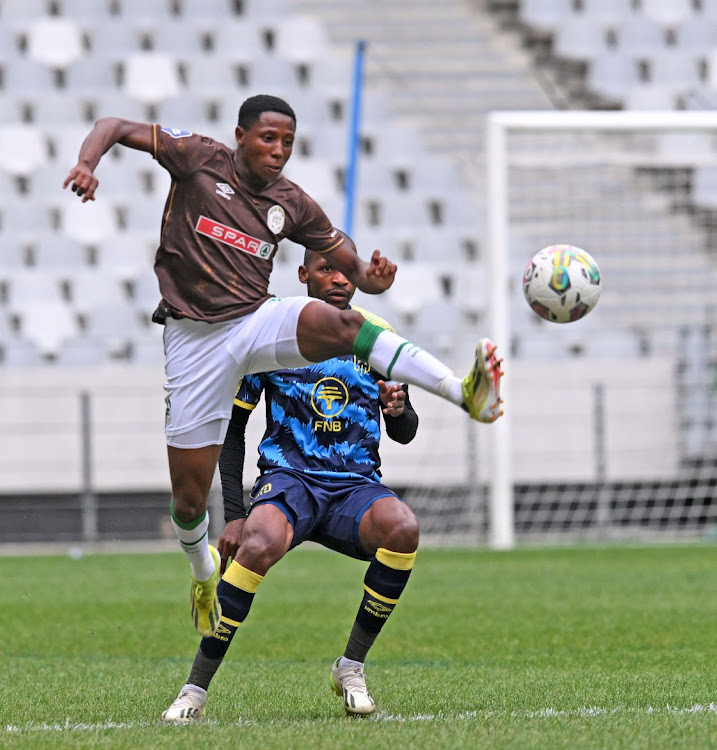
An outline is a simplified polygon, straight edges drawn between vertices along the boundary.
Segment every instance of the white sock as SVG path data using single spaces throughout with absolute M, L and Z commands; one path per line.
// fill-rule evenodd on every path
M 343 656 L 339 660 L 338 667 L 341 668 L 348 666 L 358 666 L 363 667 L 365 663 L 345 658 L 347 657 Z
M 384 375 L 390 380 L 416 385 L 427 391 L 442 397 L 457 405 L 462 405 L 461 381 L 448 367 L 426 351 L 390 331 L 384 330 L 377 337 L 369 355 L 369 364 Z
M 206 511 L 197 524 L 190 528 L 178 521 L 173 512 L 171 516 L 172 525 L 182 548 L 190 564 L 193 577 L 198 581 L 206 581 L 211 577 L 215 569 L 214 560 L 209 550 L 208 537 L 209 515 Z

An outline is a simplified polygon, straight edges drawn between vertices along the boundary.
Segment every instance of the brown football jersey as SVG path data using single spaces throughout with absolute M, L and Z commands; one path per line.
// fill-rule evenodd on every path
M 318 252 L 325 252 L 338 247 L 345 241 L 316 202 L 297 185 L 283 176 L 260 192 L 253 192 L 240 182 L 235 166 L 235 150 L 210 138 L 154 125 L 154 158 L 170 173 L 172 180 L 162 219 L 161 239 L 154 266 L 163 300 L 172 317 L 183 317 L 210 322 L 224 321 L 253 312 L 270 296 L 267 290 L 278 242 L 286 238 Z

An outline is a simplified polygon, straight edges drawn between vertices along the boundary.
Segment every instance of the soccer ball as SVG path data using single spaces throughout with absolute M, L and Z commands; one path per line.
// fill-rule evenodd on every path
M 601 277 L 599 268 L 594 259 L 585 251 L 572 245 L 563 244 L 549 246 L 536 253 L 526 266 L 523 276 L 523 291 L 526 299 L 533 311 L 546 320 L 558 323 L 567 323 L 581 319 L 593 309 L 599 300 L 601 289 Z

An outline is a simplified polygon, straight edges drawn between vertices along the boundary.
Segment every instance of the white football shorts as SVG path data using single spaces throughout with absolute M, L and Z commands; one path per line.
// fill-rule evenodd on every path
M 304 366 L 311 363 L 299 353 L 296 331 L 299 314 L 305 305 L 316 300 L 308 297 L 270 298 L 254 312 L 244 317 L 218 323 L 209 323 L 186 319 L 167 318 L 164 333 L 166 392 L 165 431 L 168 445 L 180 448 L 196 448 L 223 443 L 233 407 L 233 400 L 242 377 L 247 374 Z

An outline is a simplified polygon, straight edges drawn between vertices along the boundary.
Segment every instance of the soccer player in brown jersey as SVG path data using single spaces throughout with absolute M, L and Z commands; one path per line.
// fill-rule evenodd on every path
M 340 310 L 324 302 L 306 297 L 273 298 L 267 291 L 273 258 L 280 240 L 287 238 L 324 255 L 362 291 L 373 295 L 386 290 L 393 282 L 397 267 L 376 249 L 367 262 L 357 255 L 314 200 L 281 173 L 293 149 L 297 118 L 288 103 L 277 97 L 259 94 L 244 101 L 239 110 L 235 149 L 203 136 L 158 125 L 107 117 L 99 119 L 81 145 L 78 160 L 64 182 L 83 201 L 94 200 L 99 182 L 94 172 L 103 155 L 115 144 L 150 153 L 170 174 L 171 184 L 162 218 L 160 239 L 154 266 L 162 296 L 153 319 L 164 324 L 166 429 L 172 497 L 171 522 L 191 567 L 190 609 L 196 630 L 207 638 L 217 631 L 221 610 L 216 591 L 220 578 L 219 554 L 208 542 L 207 498 L 231 414 L 237 382 L 246 374 L 302 366 L 352 352 L 393 381 L 413 384 L 464 408 L 476 421 L 493 422 L 500 416 L 500 361 L 490 339 L 480 339 L 471 370 L 462 380 L 439 360 L 395 333 L 370 323 L 358 311 Z

